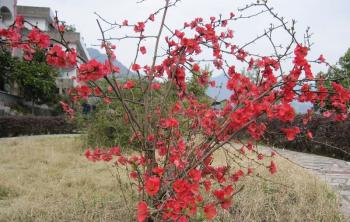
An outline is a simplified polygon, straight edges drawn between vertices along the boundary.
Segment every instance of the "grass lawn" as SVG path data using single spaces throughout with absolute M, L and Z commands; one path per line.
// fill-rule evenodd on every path
M 0 139 L 0 222 L 7 221 L 27 222 L 34 221 L 134 221 L 128 214 L 115 178 L 112 174 L 116 171 L 108 164 L 87 162 L 83 154 L 82 143 L 78 137 L 67 137 L 63 136 L 51 137 L 29 137 Z M 243 179 L 238 185 L 245 184 L 244 190 L 236 196 L 232 215 L 222 212 L 218 221 L 330 221 L 346 221 L 340 214 L 338 199 L 328 186 L 324 184 L 304 170 L 288 162 L 281 158 L 277 158 L 278 170 L 275 176 L 270 176 L 266 170 L 260 172 L 261 177 L 267 179 L 248 177 Z M 223 157 L 217 153 L 218 160 Z

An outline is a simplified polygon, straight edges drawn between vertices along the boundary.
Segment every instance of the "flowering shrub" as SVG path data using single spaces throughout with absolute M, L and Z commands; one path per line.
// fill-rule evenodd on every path
M 77 81 L 81 84 L 76 88 L 71 90 L 72 103 L 94 96 L 99 97 L 108 105 L 112 99 L 119 101 L 124 111 L 125 124 L 131 127 L 130 142 L 139 143 L 136 155 L 121 154 L 120 147 L 89 149 L 85 153 L 87 159 L 94 162 L 99 161 L 113 162 L 116 168 L 126 169 L 132 185 L 138 193 L 137 221 L 176 221 L 181 222 L 211 220 L 217 216 L 219 207 L 225 210 L 230 209 L 235 195 L 241 190 L 236 184 L 242 177 L 255 175 L 255 169 L 247 165 L 232 166 L 227 163 L 214 164 L 214 152 L 226 148 L 231 142 L 242 144 L 238 150 L 233 147 L 228 148 L 232 161 L 241 158 L 256 162 L 272 174 L 276 173 L 278 169 L 273 159 L 276 153 L 264 154 L 258 151 L 255 144 L 262 139 L 266 129 L 266 123 L 258 121 L 262 117 L 280 120 L 286 123 L 291 123 L 295 117 L 295 112 L 290 103 L 296 100 L 322 105 L 326 101 L 330 101 L 332 108 L 323 114 L 340 122 L 348 118 L 348 108 L 350 97 L 350 92 L 339 84 L 332 84 L 332 90 L 328 90 L 323 87 L 324 77 L 313 74 L 310 63 L 327 64 L 323 56 L 314 60 L 308 60 L 309 46 L 301 43 L 295 38 L 294 26 L 290 27 L 263 1 L 246 6 L 241 11 L 254 7 L 263 8 L 262 13 L 269 13 L 282 24 L 271 28 L 262 35 L 242 46 L 235 44 L 234 31 L 228 26 L 236 20 L 255 16 L 235 16 L 234 12 L 226 16 L 203 18 L 197 18 L 185 23 L 181 29 L 171 30 L 166 24 L 167 13 L 178 1 L 165 0 L 165 5 L 153 13 L 145 20 L 131 24 L 126 20 L 119 24 L 106 22 L 114 28 L 133 30 L 134 36 L 115 38 L 120 40 L 131 38 L 138 40 L 138 49 L 131 70 L 137 73 L 138 78 L 121 81 L 116 79 L 119 69 L 111 63 L 116 59 L 116 46 L 112 44 L 112 40 L 105 37 L 106 32 L 98 19 L 98 23 L 102 36 L 101 47 L 107 52 L 108 60 L 103 64 L 93 60 L 76 63 L 76 52 L 63 42 L 49 49 L 46 62 L 57 67 L 65 67 L 74 63 L 78 68 Z M 198 86 L 205 87 L 216 84 L 209 81 L 208 72 L 202 65 L 203 61 L 209 61 L 228 78 L 227 89 L 231 90 L 232 94 L 222 110 L 215 109 L 206 103 L 202 103 L 194 94 L 188 92 L 186 76 L 194 75 L 198 81 Z M 32 36 L 21 36 L 24 19 L 19 17 L 9 29 L 0 31 L 0 35 L 8 46 L 22 49 L 25 53 L 25 59 L 29 59 L 35 47 L 48 48 L 47 35 L 34 28 Z M 276 53 L 272 56 L 250 53 L 246 47 L 262 38 L 269 38 Z M 271 36 L 272 31 L 282 28 L 290 38 L 291 43 L 283 48 L 283 52 L 278 52 Z M 297 127 L 290 125 L 281 129 L 289 140 L 294 140 L 296 135 L 308 133 Z M 161 23 L 156 35 L 145 35 L 148 25 L 158 19 Z M 235 69 L 238 64 L 247 64 L 247 70 L 255 74 L 254 78 L 249 78 Z M 151 64 L 145 65 L 138 61 L 140 54 L 146 54 L 153 51 Z M 147 50 L 139 44 L 149 38 L 155 38 L 154 50 Z M 289 56 L 293 56 L 289 71 L 282 69 L 282 62 Z M 137 96 L 124 93 L 136 88 L 144 92 Z M 160 48 L 165 30 L 169 33 L 164 37 L 166 49 L 160 54 Z M 74 111 L 66 104 L 61 104 L 70 116 L 74 117 Z M 107 89 L 103 89 L 98 85 L 101 79 L 108 83 Z M 250 139 L 242 141 L 238 135 L 244 131 Z M 205 50 L 211 50 L 210 59 L 205 58 Z M 176 98 L 174 102 L 168 103 L 170 95 Z M 55 27 L 60 27 L 57 17 Z M 297 86 L 303 86 L 299 91 Z

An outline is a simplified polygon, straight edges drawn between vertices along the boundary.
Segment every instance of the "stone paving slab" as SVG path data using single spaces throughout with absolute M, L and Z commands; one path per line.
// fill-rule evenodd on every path
M 315 173 L 322 180 L 328 183 L 339 195 L 342 199 L 342 209 L 346 215 L 350 216 L 350 162 L 345 161 L 337 159 L 326 157 L 310 154 L 297 152 L 281 149 L 275 149 L 279 154 L 287 158 L 303 167 L 308 169 Z

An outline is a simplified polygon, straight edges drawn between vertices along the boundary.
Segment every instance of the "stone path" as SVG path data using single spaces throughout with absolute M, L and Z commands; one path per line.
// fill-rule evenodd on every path
M 311 170 L 323 180 L 330 184 L 333 189 L 337 192 L 342 199 L 342 208 L 345 214 L 350 215 L 350 162 L 345 161 L 316 155 L 297 152 L 286 150 L 276 149 L 281 155 L 300 165 L 301 166 Z

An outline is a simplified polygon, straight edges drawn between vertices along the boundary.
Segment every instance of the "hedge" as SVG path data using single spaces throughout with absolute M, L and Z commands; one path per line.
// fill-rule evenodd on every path
M 76 132 L 76 128 L 75 124 L 68 121 L 63 117 L 31 116 L 0 116 L 0 137 L 7 137 L 27 135 L 32 135 L 55 134 L 63 134 L 74 133 Z
M 269 121 L 267 125 L 267 131 L 265 135 L 265 142 L 271 145 L 278 147 L 296 151 L 305 152 L 337 158 L 339 159 L 350 160 L 350 120 L 339 122 L 331 120 L 320 115 L 315 115 L 307 125 L 304 125 L 302 120 L 304 116 L 302 115 L 298 115 L 293 123 L 283 123 L 277 120 Z M 302 133 L 298 135 L 294 141 L 288 141 L 280 129 L 289 126 L 298 126 L 302 131 Z M 313 139 L 311 140 L 306 137 L 306 132 L 307 130 L 311 131 L 313 135 Z

